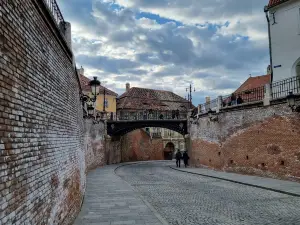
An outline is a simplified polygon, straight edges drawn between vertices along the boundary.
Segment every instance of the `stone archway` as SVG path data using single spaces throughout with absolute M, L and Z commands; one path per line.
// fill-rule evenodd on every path
M 175 149 L 175 145 L 171 142 L 169 142 L 165 145 L 167 146 L 164 148 L 164 159 L 167 160 L 172 160 Z
M 295 86 L 291 87 L 294 89 L 292 90 L 294 94 L 296 93 L 300 93 L 300 58 L 298 58 L 295 62 L 292 68 L 292 76 L 297 78 L 294 78 L 293 77 L 293 82 L 294 80 L 295 79 L 296 82 L 292 84 Z

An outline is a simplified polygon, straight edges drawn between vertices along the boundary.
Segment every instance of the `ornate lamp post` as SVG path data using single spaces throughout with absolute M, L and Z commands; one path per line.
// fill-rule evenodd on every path
M 300 105 L 296 105 L 296 96 L 292 93 L 294 92 L 289 92 L 289 96 L 288 94 L 287 99 L 288 105 L 293 111 L 300 112 Z
M 192 84 L 190 84 L 189 88 L 186 88 L 186 92 L 188 92 L 188 101 L 190 102 L 189 107 L 191 110 L 192 106 Z M 194 86 L 194 93 L 196 91 Z
M 101 82 L 97 80 L 97 77 L 94 77 L 94 80 L 90 81 L 89 84 L 91 86 L 93 98 L 91 100 L 94 102 L 96 102 L 97 98 L 98 93 L 99 95 Z

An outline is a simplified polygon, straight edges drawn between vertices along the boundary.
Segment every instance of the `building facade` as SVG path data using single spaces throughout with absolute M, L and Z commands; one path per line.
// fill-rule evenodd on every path
M 117 99 L 118 94 L 102 86 L 100 86 L 100 90 L 97 96 L 97 98 L 95 104 L 95 108 L 97 115 L 108 118 L 109 119 L 116 119 L 116 113 L 117 105 L 116 107 Z M 84 75 L 84 69 L 82 68 L 78 70 L 78 72 L 80 77 L 80 81 L 82 88 L 83 94 L 88 95 L 86 96 L 92 97 L 92 91 L 90 85 L 89 87 L 89 83 L 91 80 Z M 92 104 L 91 100 L 86 104 Z
M 270 33 L 270 46 L 271 58 L 273 74 L 273 82 L 274 82 L 291 77 L 300 77 L 300 0 L 270 0 L 269 5 L 265 7 L 265 10 L 269 19 Z
M 190 102 L 172 92 L 134 87 L 130 89 L 130 84 L 126 83 L 126 92 L 119 97 L 117 101 L 117 116 L 119 120 L 141 120 L 174 119 L 186 119 L 188 111 L 191 106 Z M 174 131 L 168 129 L 156 127 L 146 127 L 144 129 L 152 139 L 162 139 L 163 145 L 163 149 L 160 150 L 164 152 L 164 159 L 173 159 L 177 150 L 184 152 L 186 148 L 184 136 Z
M 134 120 L 157 119 L 186 119 L 188 111 L 191 106 L 190 102 L 172 92 L 168 91 L 157 90 L 141 88 L 136 87 L 130 88 L 130 84 L 126 83 L 126 92 L 119 97 L 117 101 L 117 116 L 119 120 Z

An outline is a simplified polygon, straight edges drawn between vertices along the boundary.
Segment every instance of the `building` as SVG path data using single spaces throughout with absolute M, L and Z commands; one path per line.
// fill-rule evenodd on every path
M 174 112 L 178 110 L 179 114 L 178 119 L 186 119 L 188 111 L 192 105 L 193 109 L 194 107 L 190 102 L 174 93 L 169 91 L 165 91 L 141 88 L 134 87 L 130 89 L 130 84 L 126 83 L 126 92 L 119 97 L 117 101 L 117 115 L 120 120 L 133 120 L 154 119 L 158 119 L 162 115 L 162 119 L 173 119 Z M 177 150 L 184 151 L 185 149 L 185 141 L 184 136 L 174 131 L 168 129 L 162 128 L 143 128 L 149 134 L 152 139 L 162 139 L 164 148 L 162 151 L 164 151 L 164 159 L 172 159 Z
M 268 6 L 265 7 L 265 10 L 268 22 L 269 29 L 270 49 L 270 63 L 271 63 L 273 72 L 272 81 L 273 82 L 288 78 L 297 76 L 300 77 L 300 0 L 270 0 Z
M 188 111 L 191 107 L 190 102 L 172 92 L 168 91 L 156 90 L 136 87 L 130 88 L 130 84 L 126 83 L 126 92 L 119 97 L 117 101 L 117 114 L 119 119 L 126 120 L 132 120 L 155 119 L 159 119 L 161 116 L 161 119 L 172 119 L 173 117 L 172 113 L 178 110 L 179 113 L 178 118 L 186 119 Z
M 254 77 L 250 77 L 233 93 L 239 93 L 244 92 L 248 90 L 255 89 L 262 87 L 263 87 L 267 84 L 270 84 L 271 82 L 271 74 L 267 74 L 267 75 L 258 76 Z
M 162 128 L 145 128 L 146 132 L 148 132 L 149 133 L 151 138 L 156 139 L 160 138 L 163 142 L 164 149 L 164 159 L 170 159 L 174 158 L 177 150 L 179 150 L 182 152 L 186 151 L 185 139 L 183 135 L 177 132 L 168 129 Z
M 100 86 L 100 90 L 95 104 L 96 113 L 99 115 L 104 116 L 105 114 L 106 118 L 111 118 L 112 115 L 115 120 L 116 116 L 116 104 L 117 100 L 116 100 L 118 95 L 114 92 L 102 86 Z M 81 85 L 83 93 L 84 94 L 89 96 L 92 97 L 92 93 L 91 88 L 89 85 L 89 83 L 91 80 L 84 75 L 84 69 L 82 68 L 78 70 Z

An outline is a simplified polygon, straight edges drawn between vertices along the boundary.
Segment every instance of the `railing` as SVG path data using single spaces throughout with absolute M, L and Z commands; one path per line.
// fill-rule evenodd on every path
M 211 101 L 200 105 L 200 109 L 201 113 L 205 113 L 211 110 L 215 110 L 217 108 L 218 100 L 219 99 L 215 99 Z
M 254 102 L 263 101 L 264 97 L 265 89 L 265 85 L 254 89 L 250 89 L 242 92 L 237 92 L 229 95 L 223 96 L 221 96 L 221 98 L 214 99 L 211 101 L 200 105 L 200 113 L 206 113 L 212 110 L 212 111 L 216 111 L 217 108 L 224 108 L 241 104 Z M 219 101 L 218 99 L 220 99 L 220 103 Z
M 58 27 L 61 28 L 62 24 L 64 25 L 65 23 L 65 21 L 62 14 L 56 1 L 57 0 L 43 0 L 48 7 L 48 8 L 52 15 Z
M 162 136 L 161 132 L 157 133 L 152 133 L 152 138 L 162 138 Z
M 293 77 L 283 80 L 275 82 L 271 84 L 272 94 L 272 98 L 274 99 L 286 97 L 290 92 L 293 92 L 293 94 L 300 94 L 300 77 L 296 76 L 298 77 Z
M 263 86 L 256 88 L 247 90 L 245 91 L 233 93 L 233 94 L 222 97 L 222 107 L 225 107 L 237 105 L 245 103 L 249 103 L 254 102 L 263 101 L 264 97 L 265 90 L 265 86 Z
M 186 119 L 187 115 L 187 113 L 183 113 L 181 112 L 178 114 L 175 113 L 175 115 L 171 112 L 163 112 L 155 111 L 152 113 L 134 112 L 125 113 L 125 116 L 124 114 L 118 117 L 118 120 L 122 121 L 123 120 L 164 120 L 177 120 Z

